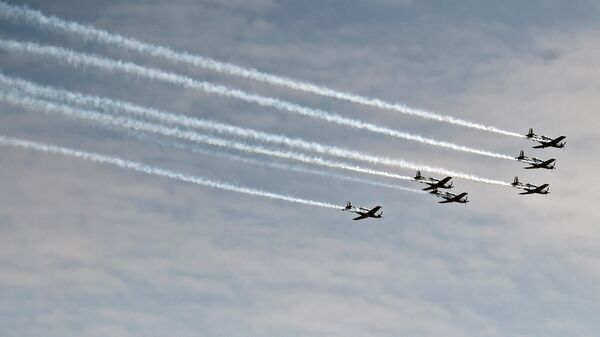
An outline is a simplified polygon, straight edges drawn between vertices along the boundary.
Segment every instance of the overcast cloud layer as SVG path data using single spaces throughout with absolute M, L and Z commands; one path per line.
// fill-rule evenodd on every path
M 0 331 L 6 336 L 358 336 L 493 336 L 596 336 L 600 330 L 600 249 L 599 168 L 600 13 L 596 1 L 352 1 L 196 0 L 158 1 L 93 0 L 85 1 L 12 1 L 47 13 L 161 45 L 347 91 L 389 100 L 524 134 L 529 127 L 550 136 L 567 135 L 567 149 L 532 150 L 533 142 L 355 105 L 158 60 L 0 20 L 0 38 L 52 44 L 168 70 L 415 133 L 468 146 L 517 155 L 519 150 L 543 158 L 558 158 L 554 172 L 524 171 L 520 163 L 456 152 L 325 123 L 244 102 L 92 69 L 79 69 L 37 57 L 0 53 L 1 73 L 65 89 L 123 100 L 167 111 L 234 124 L 510 182 L 516 174 L 527 183 L 550 183 L 551 195 L 520 197 L 515 189 L 456 179 L 456 191 L 470 191 L 468 205 L 440 205 L 430 196 L 243 163 L 158 145 L 118 130 L 0 103 L 0 134 L 120 157 L 198 176 L 341 205 L 350 200 L 361 206 L 383 205 L 385 219 L 355 222 L 345 213 L 215 190 L 89 162 L 0 147 Z M 397 174 L 414 175 L 412 171 L 398 170 Z

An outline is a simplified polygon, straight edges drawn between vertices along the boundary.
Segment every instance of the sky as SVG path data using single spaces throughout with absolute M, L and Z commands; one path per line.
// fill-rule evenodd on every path
M 251 103 L 122 74 L 71 65 L 37 56 L 0 51 L 0 73 L 62 89 L 117 99 L 165 111 L 217 121 L 509 182 L 518 175 L 523 182 L 550 183 L 550 195 L 521 196 L 512 188 L 455 178 L 455 192 L 469 191 L 470 203 L 441 205 L 432 196 L 255 165 L 206 154 L 206 150 L 287 164 L 295 162 L 198 145 L 195 152 L 169 146 L 173 142 L 0 101 L 0 135 L 104 154 L 188 174 L 292 196 L 342 205 L 349 199 L 357 206 L 383 206 L 384 218 L 355 221 L 342 212 L 203 187 L 83 160 L 0 146 L 0 327 L 6 336 L 345 336 L 488 337 L 521 336 L 596 336 L 600 326 L 596 313 L 600 312 L 600 219 L 598 177 L 600 58 L 600 9 L 596 1 L 334 1 L 216 0 L 130 1 L 126 0 L 44 1 L 8 1 L 14 4 L 155 44 L 332 88 L 399 103 L 523 134 L 531 127 L 543 135 L 568 137 L 566 149 L 534 150 L 532 141 L 437 122 L 318 96 L 167 61 L 33 27 L 0 18 L 0 38 L 58 46 L 153 67 L 440 140 L 515 156 L 522 150 L 537 157 L 558 159 L 556 171 L 523 170 L 519 162 L 459 152 L 331 124 Z M 418 188 L 418 184 L 304 165 L 308 168 Z M 405 175 L 414 175 L 414 171 L 370 165 Z

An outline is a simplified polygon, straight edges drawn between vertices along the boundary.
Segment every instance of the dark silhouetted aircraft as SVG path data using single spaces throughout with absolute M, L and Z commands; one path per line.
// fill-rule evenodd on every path
M 453 188 L 453 183 L 449 181 L 453 178 L 451 177 L 447 177 L 441 180 L 439 180 L 435 178 L 430 178 L 424 177 L 422 176 L 420 170 L 419 172 L 418 170 L 416 175 L 413 179 L 421 183 L 429 185 L 429 187 L 424 188 L 425 191 L 439 189 L 437 188 L 449 189 Z M 450 184 L 446 183 L 450 182 Z
M 532 166 L 526 167 L 524 168 L 526 169 L 537 169 L 541 168 L 546 169 L 555 169 L 555 164 L 556 159 L 551 159 L 544 161 L 540 159 L 532 157 L 528 157 L 524 155 L 524 151 L 521 151 L 518 157 L 516 157 L 517 160 L 526 163 Z
M 349 211 L 353 213 L 359 214 L 360 215 L 352 220 L 361 220 L 367 218 L 382 218 L 383 213 L 382 211 L 378 213 L 377 213 L 381 208 L 381 206 L 377 206 L 371 209 L 360 207 L 359 208 L 353 207 L 350 201 L 349 200 L 346 207 L 341 210 L 344 211 Z
M 441 192 L 436 189 L 430 192 L 430 194 L 432 194 L 440 198 L 446 199 L 438 203 L 453 203 L 451 202 L 461 203 L 465 204 L 469 202 L 468 199 L 467 194 L 469 193 L 464 192 L 457 195 L 449 192 Z
M 514 181 L 511 185 L 516 188 L 524 190 L 524 192 L 518 194 L 524 195 L 529 194 L 548 194 L 549 192 L 549 184 L 545 184 L 538 186 L 532 184 L 519 182 L 518 177 L 515 177 Z
M 544 148 L 548 147 L 563 148 L 566 144 L 566 142 L 560 142 L 566 138 L 566 136 L 562 136 L 555 138 L 554 139 L 546 136 L 538 135 L 534 134 L 533 130 L 534 129 L 530 128 L 528 133 L 526 136 L 526 138 L 539 142 L 542 145 L 535 146 L 532 148 Z

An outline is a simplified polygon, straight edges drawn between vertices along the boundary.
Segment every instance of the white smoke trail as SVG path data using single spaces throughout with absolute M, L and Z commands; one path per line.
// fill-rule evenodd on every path
M 65 102 L 72 105 L 90 106 L 96 109 L 116 113 L 127 112 L 159 120 L 159 121 L 189 127 L 212 131 L 224 134 L 248 138 L 278 145 L 282 145 L 353 160 L 404 168 L 409 167 L 428 172 L 427 166 L 410 163 L 402 160 L 380 157 L 336 147 L 325 145 L 296 138 L 291 138 L 281 135 L 275 135 L 251 129 L 238 127 L 226 124 L 163 112 L 154 109 L 136 105 L 126 102 L 99 97 L 86 95 L 39 85 L 32 82 L 5 76 L 0 73 L 0 84 L 7 86 L 13 90 L 17 89 L 34 96 L 47 98 L 51 100 Z M 410 176 L 405 176 L 405 180 L 412 180 Z
M 382 100 L 339 91 L 330 88 L 267 73 L 251 68 L 243 67 L 188 53 L 150 44 L 95 28 L 70 21 L 66 21 L 57 17 L 45 15 L 41 12 L 22 7 L 13 6 L 0 2 L 0 16 L 13 20 L 18 20 L 44 28 L 49 28 L 54 31 L 66 33 L 103 44 L 116 46 L 154 57 L 159 57 L 171 61 L 185 63 L 223 73 L 263 82 L 328 97 L 334 98 L 368 106 L 395 111 L 401 113 L 452 124 L 516 137 L 524 137 L 517 133 L 432 112 L 410 107 L 404 104 L 387 102 Z
M 197 80 L 178 74 L 140 66 L 129 62 L 118 61 L 65 49 L 60 47 L 42 46 L 35 43 L 0 40 L 0 49 L 15 52 L 35 54 L 57 59 L 73 66 L 91 66 L 107 71 L 124 73 L 153 80 L 163 81 L 189 88 L 201 90 L 205 92 L 239 99 L 248 102 L 256 103 L 260 105 L 274 108 L 341 125 L 369 131 L 397 138 L 409 140 L 444 148 L 502 159 L 515 160 L 513 156 L 468 147 L 447 142 L 432 139 L 388 128 L 365 122 L 348 118 L 321 110 L 306 107 L 278 99 L 253 94 L 219 85 Z
M 223 134 L 247 138 L 278 145 L 283 145 L 304 150 L 340 157 L 346 159 L 352 159 L 375 164 L 385 164 L 395 166 L 404 165 L 404 161 L 395 160 L 387 158 L 374 156 L 355 151 L 348 150 L 332 146 L 328 146 L 314 142 L 310 142 L 302 139 L 272 134 L 251 129 L 238 127 L 232 125 L 175 114 L 164 112 L 122 101 L 72 92 L 39 85 L 29 81 L 5 76 L 0 73 L 0 84 L 4 85 L 9 90 L 20 90 L 31 96 L 47 98 L 53 101 L 59 101 L 71 105 L 88 106 L 98 110 L 119 113 L 124 112 L 158 120 L 158 121 L 192 128 L 207 130 Z M 406 175 L 406 181 L 412 178 Z
M 263 160 L 255 158 L 244 157 L 228 153 L 214 151 L 196 146 L 177 142 L 165 141 L 137 133 L 132 133 L 133 136 L 139 139 L 156 143 L 162 146 L 169 146 L 194 153 L 198 153 L 243 163 L 262 167 L 279 169 L 288 171 L 334 178 L 358 183 L 410 192 L 423 193 L 427 193 L 421 190 L 404 187 L 399 185 L 391 184 L 350 176 L 319 170 L 310 169 L 305 167 L 277 162 Z
M 48 153 L 59 154 L 68 157 L 78 158 L 111 165 L 152 175 L 160 176 L 176 180 L 219 189 L 273 199 L 320 207 L 338 209 L 343 207 L 334 204 L 306 199 L 297 198 L 292 196 L 274 193 L 252 188 L 234 185 L 218 181 L 210 180 L 201 177 L 186 175 L 173 171 L 152 167 L 141 163 L 108 156 L 61 147 L 6 137 L 0 135 L 0 145 L 16 147 Z
M 89 105 L 100 110 L 111 110 L 115 112 L 128 111 L 148 117 L 155 118 L 161 121 L 177 124 L 188 127 L 196 127 L 219 132 L 243 136 L 252 136 L 257 139 L 278 144 L 285 144 L 285 142 L 272 141 L 271 137 L 276 140 L 289 140 L 288 143 L 299 142 L 303 144 L 310 144 L 306 141 L 289 139 L 284 136 L 273 136 L 261 132 L 198 119 L 184 116 L 171 114 L 117 100 L 81 94 L 39 85 L 22 79 L 8 77 L 0 73 L 0 84 L 7 86 L 13 90 L 21 90 L 32 96 L 43 97 L 53 100 L 80 105 Z M 213 151 L 181 143 L 164 141 L 132 132 L 132 136 L 154 142 L 164 146 L 171 146 L 196 153 L 201 153 L 213 156 L 264 167 L 274 168 L 296 172 L 329 177 L 381 187 L 413 192 L 422 192 L 421 190 L 408 188 L 397 185 L 391 184 L 318 170 L 280 163 L 243 157 L 227 153 Z M 323 146 L 318 143 L 313 146 Z M 312 149 L 305 145 L 305 149 Z M 407 176 L 406 181 L 412 178 Z M 229 133 L 230 129 L 235 131 Z
M 383 171 L 374 170 L 344 163 L 326 160 L 322 158 L 295 152 L 273 150 L 258 146 L 235 142 L 215 137 L 204 135 L 194 132 L 186 131 L 175 128 L 169 128 L 162 125 L 148 123 L 126 118 L 112 116 L 54 103 L 4 91 L 0 91 L 0 98 L 12 104 L 17 104 L 37 109 L 41 109 L 47 112 L 61 113 L 72 118 L 85 119 L 108 125 L 144 132 L 148 132 L 195 142 L 208 144 L 213 146 L 231 148 L 240 151 L 250 153 L 254 153 L 286 159 L 299 161 L 307 163 L 368 174 L 381 176 L 403 180 L 411 180 L 410 177 L 400 175 Z

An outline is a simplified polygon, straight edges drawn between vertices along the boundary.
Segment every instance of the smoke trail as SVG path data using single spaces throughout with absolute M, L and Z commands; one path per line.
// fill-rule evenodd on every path
M 144 173 L 209 187 L 273 199 L 327 208 L 339 209 L 343 207 L 334 204 L 289 196 L 231 184 L 207 179 L 201 177 L 186 175 L 173 171 L 152 167 L 141 163 L 108 156 L 61 147 L 32 142 L 13 138 L 5 137 L 0 135 L 0 145 L 16 147 L 48 153 L 59 154 L 64 156 L 89 160 L 100 163 L 113 165 L 122 168 L 129 169 Z
M 344 163 L 331 161 L 318 157 L 312 156 L 308 156 L 302 153 L 273 150 L 258 146 L 235 142 L 215 137 L 203 135 L 195 132 L 186 131 L 175 128 L 170 128 L 160 125 L 143 122 L 131 119 L 111 116 L 53 103 L 3 91 L 0 91 L 0 98 L 10 103 L 22 105 L 29 107 L 43 110 L 47 112 L 56 112 L 74 118 L 91 120 L 103 124 L 139 131 L 154 133 L 165 136 L 183 139 L 194 142 L 209 144 L 213 146 L 230 148 L 244 152 L 261 154 L 286 159 L 299 161 L 312 164 L 353 171 L 368 174 L 381 176 L 403 180 L 411 180 L 411 178 L 397 174 L 365 168 Z
M 205 92 L 239 99 L 248 102 L 256 103 L 260 105 L 274 108 L 341 125 L 369 131 L 397 138 L 409 140 L 454 150 L 503 159 L 516 160 L 512 156 L 481 150 L 411 134 L 365 122 L 348 118 L 321 110 L 305 107 L 278 99 L 253 94 L 219 85 L 197 80 L 178 74 L 140 66 L 129 62 L 118 61 L 65 49 L 60 47 L 42 46 L 32 43 L 23 43 L 15 41 L 0 40 L 0 48 L 9 51 L 35 54 L 55 58 L 74 66 L 90 66 L 113 72 L 116 71 L 153 80 L 163 81 L 189 88 L 201 90 Z
M 399 185 L 391 184 L 365 179 L 318 170 L 311 169 L 295 165 L 289 165 L 284 163 L 268 161 L 253 158 L 249 158 L 223 152 L 218 152 L 187 144 L 176 142 L 160 140 L 152 137 L 137 133 L 132 133 L 133 136 L 139 139 L 156 143 L 162 146 L 171 146 L 183 150 L 239 162 L 262 167 L 272 168 L 294 172 L 321 176 L 322 177 L 330 177 L 343 180 L 375 186 L 411 192 L 422 193 L 427 193 L 421 190 L 403 187 Z
M 407 169 L 434 172 L 442 174 L 451 175 L 455 177 L 493 184 L 506 185 L 504 182 L 483 178 L 468 174 L 425 165 L 416 164 L 400 160 L 374 156 L 358 152 L 306 141 L 299 139 L 293 139 L 283 136 L 273 135 L 255 130 L 239 128 L 229 125 L 169 114 L 150 109 L 137 106 L 127 103 L 115 105 L 121 109 L 134 111 L 145 116 L 151 116 L 163 121 L 176 122 L 187 127 L 198 127 L 237 136 L 248 137 L 277 144 L 281 144 L 321 153 L 373 163 L 399 167 Z M 13 88 L 21 89 L 30 94 L 40 95 L 54 99 L 64 99 L 68 101 L 71 97 L 73 102 L 80 104 L 91 104 L 98 108 L 105 108 L 120 102 L 96 97 L 91 97 L 68 92 L 63 90 L 59 91 L 53 89 L 37 86 L 30 82 L 10 79 L 0 74 L 0 83 L 8 84 Z M 393 177 L 399 179 L 412 180 L 412 177 L 395 175 Z
M 39 85 L 29 81 L 7 77 L 0 73 L 0 84 L 7 86 L 11 90 L 18 89 L 30 95 L 81 106 L 88 106 L 100 110 L 115 113 L 125 112 L 155 119 L 162 122 L 193 128 L 208 130 L 223 134 L 247 138 L 278 145 L 282 145 L 325 154 L 377 164 L 401 165 L 405 162 L 386 158 L 373 156 L 332 146 L 323 145 L 315 142 L 311 142 L 301 139 L 267 133 L 247 128 L 237 127 L 232 125 L 175 114 L 160 111 L 126 102 L 95 96 L 86 95 Z M 411 177 L 406 176 L 408 181 Z
M 0 73 L 0 84 L 24 91 L 29 95 L 38 96 L 77 105 L 88 106 L 105 111 L 109 111 L 114 113 L 127 112 L 159 120 L 159 121 L 189 127 L 204 129 L 224 134 L 253 139 L 274 144 L 287 146 L 353 160 L 377 164 L 428 171 L 430 167 L 411 163 L 401 160 L 375 156 L 332 146 L 328 146 L 296 138 L 291 138 L 280 135 L 275 135 L 259 131 L 180 115 L 172 114 L 145 107 L 140 106 L 125 102 L 94 96 L 90 96 L 43 86 L 24 80 L 7 77 Z M 413 178 L 405 176 L 406 181 Z
M 40 12 L 22 7 L 13 6 L 0 2 L 0 16 L 14 20 L 20 20 L 30 24 L 60 32 L 82 37 L 87 40 L 91 40 L 108 45 L 114 45 L 150 56 L 157 57 L 176 62 L 185 63 L 223 73 L 272 84 L 319 95 L 347 101 L 367 106 L 390 110 L 410 115 L 466 127 L 517 137 L 523 137 L 521 134 L 440 114 L 410 107 L 404 104 L 387 102 L 382 100 L 339 91 L 319 85 L 270 74 L 251 68 L 247 68 L 184 52 L 174 50 L 166 47 L 154 45 L 88 26 L 65 20 L 52 16 L 47 16 Z

